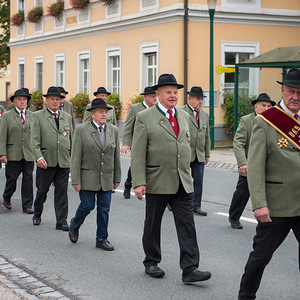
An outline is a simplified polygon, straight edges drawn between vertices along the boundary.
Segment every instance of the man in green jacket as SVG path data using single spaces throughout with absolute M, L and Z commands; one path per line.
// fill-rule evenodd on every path
M 229 221 L 233 229 L 244 229 L 240 222 L 240 218 L 249 199 L 250 194 L 249 192 L 247 178 L 247 160 L 250 141 L 251 134 L 253 125 L 253 121 L 255 117 L 276 104 L 277 103 L 270 99 L 269 95 L 265 93 L 261 93 L 258 98 L 252 101 L 252 105 L 254 106 L 255 112 L 242 117 L 234 137 L 233 148 L 237 162 L 239 170 L 239 176 L 235 192 L 234 192 L 229 210 Z
M 97 91 L 96 91 L 93 93 L 96 98 L 102 98 L 106 103 L 107 101 L 107 97 L 112 94 L 103 87 L 98 87 Z M 110 123 L 111 123 L 116 126 L 118 126 L 116 117 L 115 110 L 113 106 L 109 104 L 106 105 L 111 108 L 108 111 L 107 118 L 107 122 Z M 90 109 L 91 105 L 92 104 L 88 104 L 85 111 L 83 118 L 83 123 L 87 122 L 91 122 L 92 120 L 89 109 Z
M 209 123 L 208 114 L 202 109 L 203 99 L 204 95 L 201 87 L 193 86 L 190 91 L 186 93 L 190 96 L 188 96 L 188 104 L 187 104 L 181 108 L 190 115 L 190 135 L 191 157 L 191 163 L 190 165 L 192 174 L 194 190 L 194 198 L 193 202 L 194 210 L 194 214 L 202 216 L 206 216 L 208 212 L 201 210 L 201 205 L 203 185 L 204 167 L 209 161 L 210 153 L 210 146 L 211 146 L 209 130 Z
M 111 108 L 106 105 L 105 100 L 101 99 L 94 99 L 89 110 L 92 118 L 91 122 L 80 125 L 76 128 L 72 152 L 71 163 L 71 172 L 72 184 L 75 190 L 79 192 L 80 202 L 74 218 L 71 221 L 69 235 L 71 242 L 76 243 L 79 235 L 79 229 L 83 223 L 86 217 L 95 206 L 95 196 L 97 196 L 97 222 L 96 247 L 108 251 L 114 250 L 114 246 L 108 241 L 108 223 L 112 189 L 118 187 L 121 180 L 121 169 L 118 128 L 107 122 L 107 111 Z
M 46 102 L 47 108 L 36 112 L 35 115 L 32 130 L 32 145 L 35 159 L 37 162 L 37 171 L 36 178 L 37 192 L 34 204 L 34 208 L 33 225 L 40 225 L 41 221 L 41 217 L 43 210 L 43 205 L 46 200 L 50 185 L 53 181 L 55 187 L 54 196 L 54 204 L 56 219 L 56 229 L 66 231 L 70 230 L 67 223 L 68 207 L 68 199 L 67 195 L 69 174 L 73 127 L 71 115 L 59 109 L 62 97 L 60 91 L 57 87 L 50 87 L 44 97 L 46 97 Z
M 121 149 L 121 153 L 126 153 L 130 151 L 131 147 L 135 121 L 137 113 L 155 105 L 157 101 L 156 94 L 155 90 L 151 87 L 146 87 L 141 95 L 144 97 L 144 101 L 140 103 L 132 104 L 127 115 L 123 131 L 123 141 L 122 139 L 123 144 Z M 129 199 L 130 197 L 130 191 L 132 187 L 132 183 L 131 168 L 129 167 L 128 171 L 127 178 L 124 184 L 124 198 Z
M 256 117 L 253 122 L 253 128 L 250 143 L 248 161 L 248 181 L 254 215 L 258 222 L 256 229 L 256 234 L 253 241 L 253 250 L 250 254 L 241 281 L 239 293 L 239 299 L 256 299 L 256 293 L 259 287 L 265 267 L 267 266 L 276 250 L 292 229 L 300 247 L 300 189 L 299 185 L 300 179 L 300 144 L 299 140 L 300 128 L 299 116 L 300 110 L 300 69 L 290 69 L 283 82 L 276 81 L 281 84 L 282 99 L 277 106 L 272 107 Z M 268 297 L 276 300 L 276 294 L 272 295 L 272 291 L 268 291 Z M 299 269 L 300 267 L 300 252 L 299 254 Z
M 23 212 L 29 214 L 33 213 L 32 205 L 33 201 L 33 183 L 32 174 L 34 166 L 34 160 L 31 142 L 31 134 L 33 118 L 33 113 L 26 108 L 31 97 L 22 89 L 18 89 L 10 99 L 14 104 L 15 108 L 6 112 L 2 116 L 0 131 L 0 163 L 6 163 L 6 184 L 3 196 L 3 204 L 8 209 L 12 209 L 11 198 L 15 191 L 18 177 L 22 172 L 22 182 L 21 195 Z
M 184 110 L 174 108 L 178 101 L 178 90 L 184 86 L 177 83 L 173 74 L 161 74 L 158 80 L 158 84 L 154 86 L 159 102 L 154 106 L 137 114 L 134 131 L 131 153 L 131 165 L 133 184 L 136 197 L 140 200 L 146 195 L 146 217 L 144 225 L 143 245 L 146 256 L 144 261 L 145 273 L 152 277 L 157 278 L 163 277 L 165 273 L 158 265 L 161 260 L 160 238 L 162 217 L 167 205 L 169 203 L 172 209 L 180 247 L 180 266 L 183 272 L 182 279 L 184 283 L 208 280 L 212 273 L 198 270 L 199 262 L 199 256 L 193 211 L 193 185 L 190 170 L 191 151 L 189 144 L 190 139 L 189 116 Z
M 61 98 L 61 101 L 60 110 L 64 111 L 70 114 L 72 118 L 72 122 L 73 128 L 74 130 L 76 126 L 76 123 L 74 115 L 73 104 L 71 102 L 67 101 L 65 101 L 65 98 L 68 93 L 69 92 L 65 91 L 64 87 L 58 86 L 58 87 L 60 91 L 62 96 L 64 96 L 64 98 Z

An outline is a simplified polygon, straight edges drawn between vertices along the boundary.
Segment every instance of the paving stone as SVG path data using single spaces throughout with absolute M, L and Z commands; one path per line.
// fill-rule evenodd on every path
M 39 296 L 44 297 L 47 299 L 48 298 L 53 298 L 61 300 L 62 297 L 64 297 L 62 294 L 56 291 L 47 293 L 39 294 Z
M 48 292 L 52 292 L 55 291 L 51 288 L 47 286 L 43 286 L 45 287 L 41 287 L 31 290 L 34 294 L 43 294 Z

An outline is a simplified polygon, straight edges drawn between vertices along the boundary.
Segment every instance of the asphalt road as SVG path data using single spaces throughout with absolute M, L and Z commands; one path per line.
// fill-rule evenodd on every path
M 78 244 L 73 244 L 69 241 L 67 233 L 55 230 L 55 221 L 53 205 L 53 187 L 51 187 L 42 217 L 41 226 L 32 226 L 32 216 L 21 213 L 20 196 L 20 186 L 14 196 L 12 212 L 0 206 L 0 255 L 56 290 L 73 299 L 190 299 L 223 300 L 237 299 L 238 288 L 245 264 L 252 246 L 252 239 L 255 232 L 255 224 L 250 206 L 244 211 L 243 230 L 234 230 L 229 226 L 227 215 L 230 202 L 237 180 L 237 173 L 227 170 L 211 168 L 206 168 L 202 209 L 208 211 L 208 217 L 195 216 L 199 246 L 201 255 L 200 269 L 212 271 L 212 277 L 209 281 L 194 285 L 184 285 L 181 281 L 181 271 L 179 267 L 179 250 L 172 212 L 166 211 L 163 219 L 162 230 L 162 261 L 160 265 L 167 274 L 163 279 L 153 279 L 145 274 L 142 262 L 144 257 L 141 241 L 143 229 L 145 202 L 137 200 L 134 196 L 127 200 L 122 195 L 123 185 L 121 185 L 113 196 L 110 214 L 109 233 L 109 240 L 115 247 L 115 251 L 109 253 L 95 247 L 96 215 L 94 210 L 87 218 L 81 229 Z M 275 254 L 264 275 L 257 299 L 281 299 L 298 300 L 300 296 L 300 282 L 298 264 L 298 246 L 293 234 L 290 234 Z M 69 186 L 69 220 L 73 217 L 79 202 L 78 194 Z M 130 159 L 122 158 L 123 182 Z M 0 191 L 2 195 L 5 182 L 3 168 L 0 172 Z

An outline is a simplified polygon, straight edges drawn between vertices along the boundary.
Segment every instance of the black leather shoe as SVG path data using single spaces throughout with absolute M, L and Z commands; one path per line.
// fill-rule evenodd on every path
M 107 251 L 112 251 L 114 250 L 114 246 L 111 244 L 110 243 L 108 240 L 100 240 L 96 241 L 96 247 L 99 248 L 100 248 Z
M 23 208 L 23 213 L 29 214 L 33 214 L 34 212 L 32 208 L 25 208 L 24 210 Z
M 76 243 L 78 241 L 79 233 L 79 229 L 74 229 L 72 225 L 73 221 L 74 218 L 72 218 L 70 223 L 69 234 L 69 238 L 72 243 Z
M 205 281 L 211 278 L 211 273 L 207 271 L 204 272 L 197 269 L 195 269 L 195 270 L 188 274 L 182 276 L 182 281 L 185 283 L 191 283 L 201 281 Z
M 10 202 L 5 202 L 3 199 L 3 204 L 6 208 L 10 210 L 11 208 L 12 210 L 12 206 Z
M 130 187 L 125 185 L 124 188 L 124 190 L 123 195 L 125 199 L 129 199 L 130 197 L 130 192 L 131 188 Z
M 229 221 L 230 223 L 232 228 L 235 229 L 243 229 L 243 227 L 240 222 L 239 220 L 233 220 L 230 218 L 229 217 Z
M 65 231 L 69 231 L 69 227 L 66 221 L 62 224 L 58 224 L 57 222 L 56 227 L 56 229 L 59 230 Z
M 200 208 L 195 208 L 193 211 L 195 215 L 203 216 L 207 216 L 207 212 L 204 211 Z
M 164 276 L 165 274 L 165 272 L 159 267 L 155 265 L 153 266 L 149 266 L 145 268 L 145 273 L 154 278 L 159 278 Z
M 41 222 L 41 218 L 39 217 L 33 216 L 33 225 L 40 225 Z

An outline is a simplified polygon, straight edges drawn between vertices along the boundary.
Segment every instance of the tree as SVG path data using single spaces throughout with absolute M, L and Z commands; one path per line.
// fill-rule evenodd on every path
M 9 0 L 0 0 L 0 69 L 4 68 L 6 69 L 10 62 L 10 50 L 7 44 L 9 42 L 10 36 L 10 2 Z

